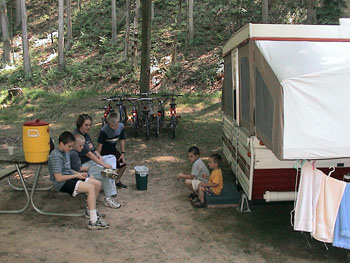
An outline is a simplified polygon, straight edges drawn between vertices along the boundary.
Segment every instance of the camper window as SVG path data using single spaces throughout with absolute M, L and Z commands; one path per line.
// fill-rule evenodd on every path
M 265 82 L 258 69 L 256 69 L 255 73 L 256 83 L 256 87 L 255 85 L 256 91 L 256 117 L 255 115 L 256 123 L 256 128 L 260 130 L 266 137 L 272 140 L 272 131 L 274 112 L 273 108 L 274 102 L 270 93 L 265 83 Z
M 249 86 L 250 81 L 249 66 L 249 61 L 247 57 L 242 57 L 240 63 L 240 81 L 241 85 L 240 89 L 241 93 L 241 108 L 242 112 L 241 115 L 242 119 L 248 122 L 250 121 L 250 84 Z
M 234 97 L 235 93 L 233 91 L 234 88 L 233 85 L 232 67 L 231 54 L 229 54 L 224 57 L 224 80 L 222 94 L 222 108 L 223 112 L 233 118 L 235 116 L 234 113 Z

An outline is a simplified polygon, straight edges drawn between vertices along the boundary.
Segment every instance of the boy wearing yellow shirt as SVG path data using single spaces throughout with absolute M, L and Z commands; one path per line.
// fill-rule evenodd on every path
M 192 203 L 194 207 L 201 208 L 205 207 L 204 200 L 204 194 L 205 192 L 211 195 L 220 195 L 223 188 L 223 181 L 222 172 L 220 167 L 221 157 L 219 154 L 212 154 L 209 158 L 208 164 L 209 166 L 212 170 L 208 183 L 201 182 L 199 185 L 198 194 L 199 192 L 199 200 L 200 201 Z

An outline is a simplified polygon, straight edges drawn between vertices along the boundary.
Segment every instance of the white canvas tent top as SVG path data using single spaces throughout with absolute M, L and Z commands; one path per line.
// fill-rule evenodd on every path
M 226 80 L 227 74 L 225 69 L 225 85 L 237 86 L 232 100 L 240 104 L 238 112 L 232 114 L 238 125 L 245 127 L 251 134 L 255 134 L 280 159 L 324 159 L 350 157 L 350 31 L 349 20 L 343 18 L 340 25 L 277 25 L 249 24 L 236 33 L 227 43 L 223 49 L 225 65 L 237 63 L 237 70 Z

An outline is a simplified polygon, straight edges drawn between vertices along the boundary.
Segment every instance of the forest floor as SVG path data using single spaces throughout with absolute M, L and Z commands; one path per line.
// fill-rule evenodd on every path
M 346 251 L 328 246 L 328 251 L 322 243 L 313 240 L 308 236 L 293 231 L 290 225 L 290 212 L 293 208 L 292 204 L 251 204 L 252 213 L 240 213 L 235 208 L 215 209 L 194 209 L 187 198 L 189 191 L 185 189 L 183 183 L 175 179 L 176 174 L 185 171 L 190 171 L 190 165 L 187 160 L 186 151 L 193 144 L 200 146 L 202 158 L 206 161 L 211 152 L 222 153 L 220 99 L 217 95 L 209 97 L 190 97 L 180 103 L 178 112 L 182 115 L 176 139 L 172 139 L 169 131 L 165 129 L 159 138 L 153 137 L 148 142 L 142 132 L 134 139 L 128 126 L 127 131 L 127 157 L 128 167 L 122 181 L 128 185 L 128 189 L 119 189 L 117 200 L 122 204 L 122 208 L 115 210 L 103 207 L 101 196 L 98 208 L 107 215 L 106 219 L 110 224 L 110 229 L 101 231 L 87 231 L 87 219 L 76 217 L 72 218 L 45 216 L 39 214 L 31 208 L 19 215 L 7 214 L 0 214 L 0 262 L 133 262 L 137 263 L 170 262 L 255 262 L 346 262 L 347 256 Z M 35 197 L 38 206 L 46 210 L 76 211 L 81 209 L 85 199 L 83 195 L 73 198 L 67 195 L 50 192 L 38 192 Z M 3 179 L 0 183 L 0 209 L 19 208 L 25 203 L 24 193 L 13 191 Z M 0 135 L 0 148 L 4 149 L 21 135 L 21 127 L 20 122 L 0 121 L 1 126 Z M 46 119 L 50 124 L 51 135 L 55 138 L 65 129 L 72 130 L 74 126 L 74 121 L 80 112 L 71 112 L 67 108 L 66 118 L 54 119 Z M 133 166 L 146 165 L 150 170 L 148 180 L 148 188 L 145 192 L 136 190 Z M 95 139 L 100 126 L 100 111 L 93 115 L 96 121 L 91 135 Z M 235 180 L 228 164 L 224 163 L 224 182 Z M 30 185 L 36 166 L 32 165 L 23 171 Z M 43 168 L 41 183 L 49 185 L 47 167 Z M 84 100 L 81 104 L 83 109 L 89 102 Z M 15 175 L 12 181 L 19 183 Z

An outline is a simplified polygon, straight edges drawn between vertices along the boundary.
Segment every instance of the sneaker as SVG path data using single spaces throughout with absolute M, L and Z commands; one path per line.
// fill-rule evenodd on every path
M 106 216 L 106 214 L 102 213 L 97 210 L 97 217 L 101 218 L 105 218 Z M 90 219 L 90 216 L 88 208 L 87 210 L 86 208 L 84 216 L 86 219 Z
M 120 182 L 116 183 L 116 186 L 119 188 L 127 188 L 127 185 L 126 185 L 119 181 Z
M 109 227 L 103 219 L 102 221 L 99 217 L 95 223 L 92 223 L 90 220 L 88 224 L 88 229 L 91 230 L 97 230 L 108 229 Z
M 191 200 L 192 205 L 194 203 L 200 202 L 200 200 L 197 196 Z
M 115 209 L 117 209 L 121 207 L 121 204 L 117 202 L 113 199 L 111 198 L 107 199 L 105 198 L 104 206 L 109 207 Z
M 189 200 L 193 200 L 193 199 L 197 198 L 197 195 L 194 193 L 192 193 L 188 196 Z
M 98 217 L 98 221 L 99 219 L 101 223 L 102 221 L 102 223 L 107 225 L 108 227 L 109 225 L 109 223 L 105 221 L 105 220 L 100 217 Z
M 199 202 L 196 202 L 192 203 L 193 206 L 197 208 L 204 208 L 207 206 L 203 203 Z
M 116 170 L 112 169 L 105 169 L 101 171 L 101 175 L 105 177 L 111 178 L 112 179 L 116 179 L 118 176 L 118 174 Z

